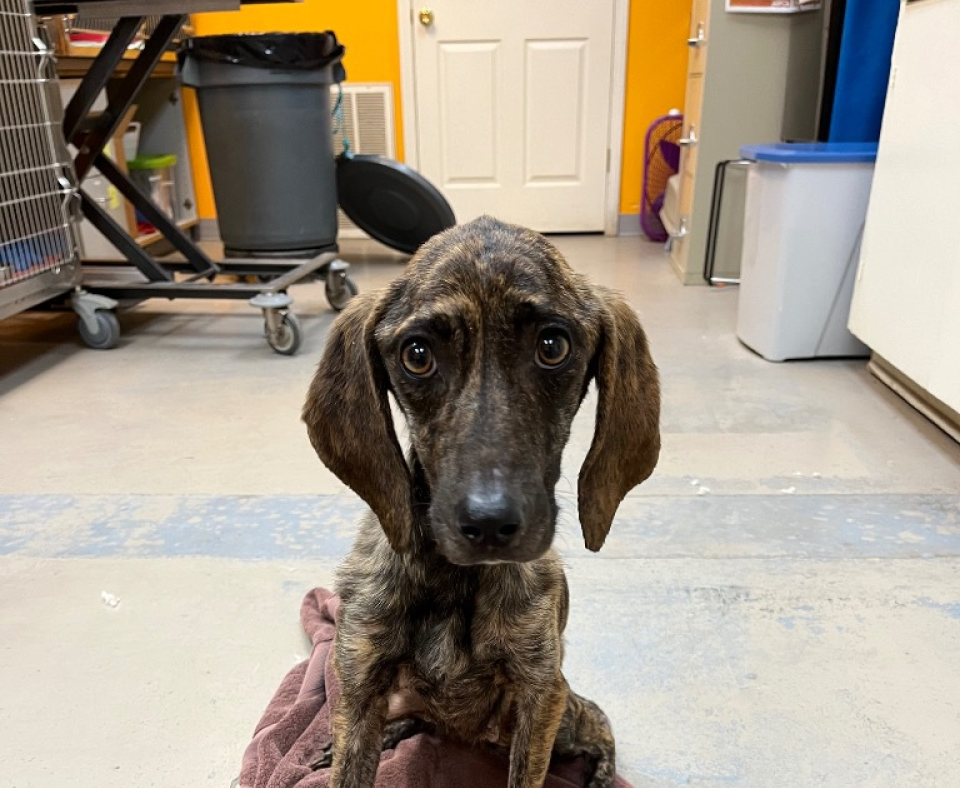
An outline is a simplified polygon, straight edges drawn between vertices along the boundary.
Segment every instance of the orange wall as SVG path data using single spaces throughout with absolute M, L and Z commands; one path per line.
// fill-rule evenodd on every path
M 399 37 L 396 0 L 364 0 L 360 11 L 357 3 L 335 3 L 328 0 L 307 0 L 297 4 L 249 5 L 239 11 L 199 14 L 191 18 L 198 35 L 238 32 L 299 31 L 334 30 L 346 49 L 344 62 L 350 82 L 391 82 L 394 87 L 396 130 L 398 157 L 402 159 L 403 133 L 400 100 L 400 70 Z M 620 213 L 638 213 L 643 162 L 643 135 L 651 121 L 674 107 L 682 108 L 687 56 L 686 45 L 692 0 L 631 0 L 628 52 Z M 191 90 L 185 90 L 185 106 L 199 213 L 202 218 L 213 218 L 216 214 L 195 98 Z
M 643 146 L 645 132 L 653 120 L 674 108 L 683 110 L 688 52 L 686 40 L 689 36 L 689 29 L 692 0 L 631 0 L 628 48 L 620 206 L 620 214 L 639 214 L 644 153 Z

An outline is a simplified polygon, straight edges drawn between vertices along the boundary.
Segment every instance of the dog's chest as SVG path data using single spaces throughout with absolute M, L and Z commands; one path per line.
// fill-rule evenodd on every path
M 519 635 L 514 627 L 505 625 L 495 608 L 466 615 L 461 611 L 447 615 L 426 615 L 411 628 L 410 656 L 400 664 L 398 674 L 390 695 L 390 717 L 419 716 L 467 741 L 497 741 L 506 735 L 516 685 L 526 680 L 531 673 L 550 675 L 550 669 L 541 662 L 548 661 L 553 650 L 546 633 Z

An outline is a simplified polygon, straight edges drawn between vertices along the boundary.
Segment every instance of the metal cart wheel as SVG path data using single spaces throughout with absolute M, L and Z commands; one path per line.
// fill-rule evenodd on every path
M 353 297 L 357 295 L 359 291 L 354 281 L 343 271 L 331 271 L 328 275 L 325 282 L 325 294 L 329 304 L 335 311 L 342 311 Z
M 265 312 L 265 333 L 268 344 L 276 353 L 283 355 L 294 355 L 300 347 L 302 340 L 302 331 L 299 320 L 293 312 L 270 310 Z
M 120 334 L 119 322 L 114 312 L 103 310 L 97 310 L 93 315 L 96 325 L 95 330 L 89 325 L 90 321 L 82 317 L 78 318 L 78 330 L 83 341 L 91 348 L 101 350 L 112 349 L 117 345 Z

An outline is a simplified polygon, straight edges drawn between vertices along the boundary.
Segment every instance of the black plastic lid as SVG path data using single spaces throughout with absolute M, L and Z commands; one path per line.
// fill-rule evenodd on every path
M 337 158 L 337 184 L 339 205 L 353 222 L 372 237 L 390 247 L 406 253 L 413 253 L 428 239 L 439 232 L 453 226 L 456 222 L 452 208 L 440 192 L 420 174 L 406 165 L 381 156 L 344 154 Z
M 187 38 L 181 43 L 178 56 L 181 61 L 188 56 L 204 61 L 231 64 L 257 68 L 299 71 L 317 70 L 340 62 L 344 55 L 345 49 L 331 30 L 320 33 L 291 33 L 227 34 Z

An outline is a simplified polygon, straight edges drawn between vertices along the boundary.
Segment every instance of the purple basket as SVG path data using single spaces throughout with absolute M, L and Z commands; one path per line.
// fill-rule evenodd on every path
M 683 118 L 682 114 L 672 114 L 657 118 L 647 130 L 644 143 L 644 165 L 641 192 L 640 222 L 642 231 L 650 240 L 662 242 L 667 240 L 668 235 L 659 217 L 659 212 L 663 204 L 668 179 L 679 170 L 680 152 L 679 140 L 682 134 Z

